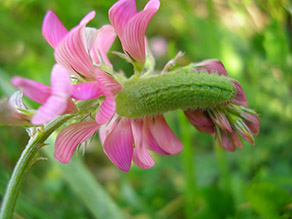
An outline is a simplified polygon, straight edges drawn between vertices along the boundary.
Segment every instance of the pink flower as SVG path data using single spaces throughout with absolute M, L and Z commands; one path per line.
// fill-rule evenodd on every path
M 144 10 L 137 13 L 136 5 L 135 0 L 120 0 L 115 4 L 113 5 L 109 11 L 109 18 L 117 33 L 120 39 L 124 52 L 132 59 L 136 62 L 137 66 L 142 69 L 144 65 L 146 57 L 145 40 L 145 32 L 148 24 L 151 19 L 158 10 L 160 5 L 159 0 L 150 0 L 144 8 Z
M 107 57 L 107 53 L 116 37 L 114 29 L 111 25 L 104 25 L 101 29 L 90 28 L 86 28 L 86 24 L 94 18 L 95 12 L 93 11 L 87 14 L 78 25 L 68 32 L 53 11 L 48 11 L 43 22 L 42 32 L 45 39 L 52 47 L 55 51 L 55 57 L 58 63 L 63 65 L 73 74 L 79 77 L 81 75 L 89 79 L 94 79 L 94 68 L 93 64 L 100 65 L 104 63 L 108 65 L 112 65 Z
M 182 151 L 183 146 L 168 126 L 163 115 L 156 115 L 152 117 L 146 117 L 138 119 L 120 118 L 116 115 L 111 121 L 110 123 L 105 125 L 100 128 L 100 137 L 103 147 L 105 153 L 114 164 L 122 170 L 127 172 L 129 170 L 132 161 L 138 166 L 143 169 L 147 169 L 154 166 L 154 162 L 148 151 L 149 149 L 155 152 L 163 154 L 176 154 Z
M 72 87 L 71 83 L 70 78 L 67 72 L 63 67 L 59 65 L 55 65 L 52 70 L 51 77 L 51 88 L 45 85 L 38 82 L 20 77 L 14 77 L 12 80 L 12 84 L 23 92 L 27 96 L 33 100 L 43 105 L 38 109 L 33 117 L 32 116 L 31 123 L 34 125 L 40 125 L 50 121 L 54 119 L 58 116 L 64 113 L 71 113 L 76 111 L 75 105 L 70 98 L 72 93 Z
M 259 117 L 254 111 L 247 109 L 248 105 L 247 103 L 245 94 L 243 90 L 238 81 L 232 79 L 232 81 L 237 89 L 237 94 L 235 98 L 229 104 L 225 106 L 217 106 L 216 108 L 205 110 L 198 109 L 185 111 L 185 114 L 192 125 L 196 127 L 200 131 L 205 132 L 209 134 L 214 135 L 219 144 L 220 145 L 227 150 L 231 151 L 235 151 L 235 146 L 241 148 L 242 144 L 239 138 L 240 135 L 244 140 L 254 144 L 254 139 L 252 134 L 257 135 L 259 131 Z M 196 71 L 206 71 L 210 73 L 216 73 L 223 76 L 228 77 L 228 74 L 223 64 L 218 60 L 213 59 L 209 60 L 206 60 L 195 65 Z
M 113 77 L 94 65 L 100 65 L 103 63 L 111 67 L 109 60 L 106 54 L 113 42 L 116 36 L 113 27 L 109 25 L 105 25 L 101 29 L 97 30 L 93 28 L 86 28 L 87 23 L 93 19 L 95 15 L 94 11 L 91 12 L 84 17 L 78 25 L 68 32 L 61 22 L 53 12 L 49 11 L 45 17 L 43 24 L 43 36 L 55 50 L 55 58 L 58 63 L 63 66 L 72 74 L 79 78 L 88 81 L 74 86 L 72 97 L 76 99 L 83 100 L 105 96 L 105 99 L 96 115 L 96 120 L 99 125 L 106 123 L 113 115 L 115 111 L 115 101 L 114 96 L 122 87 Z
M 105 96 L 104 100 L 96 114 L 95 121 L 90 121 L 77 123 L 70 125 L 59 133 L 55 145 L 55 155 L 56 159 L 63 163 L 69 162 L 77 146 L 88 139 L 101 125 L 106 123 L 114 114 L 116 106 L 114 95 L 122 89 L 121 85 L 110 75 L 99 68 L 106 64 L 111 71 L 112 67 L 107 55 L 107 53 L 113 42 L 116 36 L 112 25 L 104 25 L 101 29 L 97 30 L 93 28 L 86 28 L 87 23 L 94 18 L 96 12 L 91 12 L 84 17 L 78 25 L 68 32 L 61 22 L 53 12 L 49 11 L 46 16 L 43 23 L 43 36 L 54 49 L 56 62 L 65 67 L 68 72 L 77 77 L 82 82 L 72 86 L 72 93 L 71 97 L 77 100 L 87 100 Z
M 56 159 L 63 163 L 69 163 L 77 146 L 88 139 L 100 128 L 99 134 L 103 147 L 105 153 L 114 164 L 126 173 L 130 168 L 132 160 L 139 168 L 147 169 L 154 166 L 154 162 L 149 152 L 148 151 L 149 149 L 160 154 L 176 154 L 182 151 L 183 146 L 168 126 L 163 115 L 157 115 L 153 117 L 147 117 L 136 119 L 122 118 L 115 114 L 110 122 L 100 127 L 100 126 L 94 121 L 91 121 L 74 124 L 69 126 L 60 132 L 55 144 L 55 155 Z

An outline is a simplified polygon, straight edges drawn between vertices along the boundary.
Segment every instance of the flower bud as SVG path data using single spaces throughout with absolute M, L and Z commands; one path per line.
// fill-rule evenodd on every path
M 31 117 L 30 112 L 25 110 L 25 107 L 22 101 L 22 93 L 18 92 L 16 92 L 8 99 L 9 98 L 4 98 L 0 99 L 0 125 L 13 125 L 26 126 L 31 125 L 29 121 Z

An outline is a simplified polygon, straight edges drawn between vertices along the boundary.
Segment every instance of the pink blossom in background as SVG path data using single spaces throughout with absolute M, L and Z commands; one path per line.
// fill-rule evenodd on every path
M 158 57 L 162 57 L 163 56 L 167 53 L 168 45 L 166 40 L 162 37 L 153 37 L 152 39 L 151 37 L 150 43 L 150 47 L 152 52 L 154 56 Z
M 145 32 L 148 24 L 151 19 L 158 10 L 160 6 L 159 0 L 150 0 L 146 5 L 142 11 L 137 12 L 135 0 L 120 0 L 112 6 L 109 11 L 109 18 L 121 42 L 124 52 L 132 59 L 137 63 L 140 68 L 143 68 L 145 61 L 146 57 L 145 38 Z

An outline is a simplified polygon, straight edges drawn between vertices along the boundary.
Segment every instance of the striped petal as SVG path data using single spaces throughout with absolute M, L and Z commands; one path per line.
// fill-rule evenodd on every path
M 112 6 L 109 11 L 109 18 L 111 23 L 114 27 L 119 37 L 120 39 L 122 35 L 125 27 L 126 25 L 133 16 L 136 15 L 137 12 L 135 0 L 120 0 Z
M 159 145 L 154 138 L 150 130 L 151 127 L 152 129 L 152 125 L 153 123 L 149 120 L 153 120 L 153 118 L 151 117 L 144 117 L 143 132 L 143 140 L 149 149 L 157 153 L 168 155 L 170 154 L 166 152 L 159 146 Z
M 109 88 L 108 79 L 105 72 L 105 74 L 103 74 L 103 71 L 99 71 L 101 72 L 96 72 L 96 79 L 105 97 L 105 98 L 102 104 L 96 114 L 96 116 L 95 118 L 97 123 L 101 125 L 105 124 L 106 123 L 111 119 L 115 112 L 116 108 L 116 104 L 115 97 Z M 118 82 L 115 82 L 115 84 L 119 84 Z M 117 85 L 115 85 L 116 88 Z
M 209 110 L 209 115 L 213 122 L 222 129 L 229 132 L 230 133 L 232 133 L 232 128 L 227 117 L 226 118 L 226 114 L 219 109 L 212 109 L 214 110 Z
M 11 82 L 12 82 L 13 87 L 14 86 L 24 93 L 24 95 L 37 102 L 43 104 L 46 102 L 49 97 L 51 93 L 51 89 L 50 87 L 35 81 L 28 79 L 27 79 L 20 77 L 14 77 Z
M 150 121 L 149 126 L 151 133 L 158 144 L 164 151 L 170 154 L 176 154 L 182 151 L 183 150 L 183 146 L 171 130 L 165 120 L 163 115 L 157 115 L 154 120 L 147 120 Z
M 58 136 L 55 143 L 55 153 L 54 155 L 57 160 L 62 163 L 69 163 L 77 146 L 82 143 L 84 142 L 92 136 L 97 130 L 99 126 L 97 125 L 95 121 L 91 121 L 89 122 L 84 122 L 72 124 L 61 131 Z
M 103 145 L 106 138 L 111 132 L 115 127 L 118 122 L 118 116 L 119 115 L 115 114 L 108 124 L 102 125 L 99 130 L 99 134 L 100 140 L 102 144 Z
M 43 36 L 48 43 L 50 44 L 53 49 L 55 49 L 67 34 L 68 32 L 67 30 L 56 15 L 55 14 L 54 12 L 50 11 L 48 11 L 44 19 L 42 27 L 42 32 Z
M 135 146 L 133 154 L 133 162 L 138 166 L 143 169 L 148 169 L 153 167 L 154 166 L 154 162 L 151 156 L 148 151 L 145 143 L 143 140 L 143 121 L 141 120 L 134 120 L 132 121 L 131 122 L 132 132 L 133 134 Z
M 260 128 L 259 119 L 258 115 L 249 115 L 249 120 L 245 120 L 245 123 L 253 134 L 256 135 L 259 133 Z
M 111 66 L 111 64 L 107 56 L 107 54 L 114 41 L 116 37 L 116 34 L 114 29 L 113 26 L 109 25 L 105 25 L 101 27 L 103 28 L 98 29 L 97 32 L 97 36 L 90 51 L 91 56 L 96 65 L 100 65 L 103 61 L 106 64 Z
M 87 100 L 97 98 L 101 96 L 102 96 L 102 91 L 100 87 L 96 81 L 89 81 L 91 82 L 86 82 L 74 85 L 73 86 L 72 98 L 79 100 Z
M 232 138 L 230 137 L 231 133 L 229 133 L 226 131 L 221 130 L 217 129 L 219 130 L 217 131 L 221 133 L 217 133 L 218 137 L 218 142 L 220 146 L 227 150 L 231 152 L 234 152 L 236 150 L 234 142 Z
M 132 57 L 135 61 L 141 65 L 144 65 L 146 55 L 145 48 L 145 32 L 148 24 L 151 19 L 158 10 L 159 8 L 159 1 L 155 0 L 152 0 L 146 8 L 142 11 L 138 13 L 132 18 L 129 21 L 125 27 L 123 34 L 121 38 L 123 50 Z
M 115 127 L 105 140 L 104 145 L 104 151 L 105 153 L 114 164 L 123 171 L 127 172 L 130 168 L 133 154 L 133 136 L 129 119 L 125 118 L 123 118 Z
M 237 132 L 234 132 L 230 134 L 230 136 L 233 142 L 233 144 L 239 148 L 242 148 L 242 144 L 239 137 L 236 133 Z
M 101 105 L 98 111 L 97 111 L 95 119 L 98 124 L 102 125 L 106 123 L 111 119 L 115 112 L 116 108 L 116 104 L 115 97 L 112 95 L 106 95 L 105 99 Z
M 111 93 L 113 94 L 117 94 L 122 88 L 121 84 L 114 79 L 113 77 L 102 70 L 97 68 L 95 68 L 95 72 L 96 80 L 100 82 L 102 84 L 107 88 L 108 88 Z
M 93 71 L 94 68 L 88 53 L 87 47 L 86 34 L 85 26 L 94 16 L 96 12 L 91 12 L 83 18 L 79 25 L 72 29 L 62 41 L 59 45 L 55 51 L 55 58 L 58 63 L 63 66 L 67 69 L 73 74 L 77 76 L 80 74 L 89 79 L 93 79 L 94 77 Z

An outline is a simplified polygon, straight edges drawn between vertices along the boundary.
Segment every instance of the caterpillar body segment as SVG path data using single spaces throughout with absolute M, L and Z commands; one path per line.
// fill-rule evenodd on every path
M 215 73 L 210 74 L 206 72 L 182 71 L 175 71 L 164 74 L 157 75 L 149 77 L 141 77 L 137 79 L 130 80 L 125 83 L 121 92 L 116 97 L 117 108 L 116 111 L 118 115 L 130 118 L 138 118 L 150 115 L 160 114 L 179 109 L 185 110 L 202 108 L 200 109 L 212 108 L 230 101 L 236 96 L 236 87 L 227 76 L 220 76 Z

